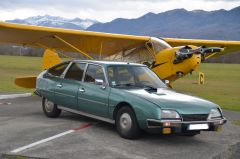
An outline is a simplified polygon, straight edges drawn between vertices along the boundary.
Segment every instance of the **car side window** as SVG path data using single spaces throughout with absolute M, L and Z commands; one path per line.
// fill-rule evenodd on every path
M 73 63 L 67 72 L 65 76 L 65 79 L 69 79 L 73 80 L 82 81 L 82 79 L 84 71 L 86 64 L 84 63 Z
M 67 63 L 63 63 L 56 66 L 50 69 L 49 69 L 48 73 L 52 75 L 53 76 L 60 77 L 61 75 L 67 67 L 69 64 L 69 62 L 65 62 Z
M 104 81 L 102 82 L 105 82 L 105 78 L 104 74 L 103 69 L 102 67 L 97 65 L 89 64 L 87 70 L 85 74 L 84 82 L 91 83 L 95 83 L 96 78 L 97 79 L 100 79 Z

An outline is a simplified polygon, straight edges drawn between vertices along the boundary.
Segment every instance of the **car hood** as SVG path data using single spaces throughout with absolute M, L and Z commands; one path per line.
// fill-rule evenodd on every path
M 196 97 L 176 92 L 170 89 L 162 88 L 160 88 L 156 91 L 148 91 L 144 89 L 130 90 L 126 91 L 130 93 L 136 95 L 141 98 L 143 98 L 155 104 L 161 108 L 166 109 L 172 109 L 176 110 L 181 114 L 209 114 L 210 110 L 210 109 L 219 107 L 215 104 L 209 101 Z

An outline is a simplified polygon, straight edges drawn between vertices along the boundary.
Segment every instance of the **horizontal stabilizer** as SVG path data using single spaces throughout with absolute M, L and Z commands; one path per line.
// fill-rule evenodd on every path
M 15 80 L 15 84 L 18 86 L 25 88 L 36 88 L 36 80 L 37 76 L 26 76 L 24 77 L 17 77 Z

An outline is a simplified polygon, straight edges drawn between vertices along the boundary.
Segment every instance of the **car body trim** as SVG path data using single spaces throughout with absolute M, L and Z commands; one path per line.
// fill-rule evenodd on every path
M 87 101 L 92 102 L 103 105 L 108 105 L 105 103 L 97 101 L 84 98 L 78 97 L 78 99 Z
M 82 115 L 88 117 L 103 121 L 113 124 L 115 124 L 115 120 L 114 120 L 107 118 L 91 114 L 76 110 L 75 110 L 61 106 L 58 106 L 58 108 L 66 111 Z
M 44 89 L 40 89 L 40 93 L 41 91 L 46 92 L 53 93 L 55 92 L 50 90 Z
M 171 120 L 162 120 L 152 119 L 148 119 L 146 120 L 147 124 L 147 127 L 150 128 L 158 128 L 163 126 L 150 126 L 148 125 L 148 121 L 156 122 L 159 123 L 163 123 L 168 122 L 174 124 L 191 124 L 206 123 L 213 123 L 218 125 L 222 125 L 227 122 L 227 119 L 226 118 L 222 118 L 222 119 L 211 120 L 203 121 L 187 121 Z
M 64 93 L 57 92 L 55 91 L 56 94 L 69 97 L 74 98 L 75 98 L 75 96 L 66 94 Z
M 73 62 L 71 61 L 65 69 L 60 76 L 61 79 L 64 79 L 66 74 L 71 66 L 72 66 Z

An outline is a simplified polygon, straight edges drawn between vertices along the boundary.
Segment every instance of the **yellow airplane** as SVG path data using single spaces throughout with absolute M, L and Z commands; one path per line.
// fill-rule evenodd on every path
M 61 60 L 58 55 L 57 51 L 74 52 L 82 54 L 84 58 L 90 59 L 122 61 L 137 62 L 147 64 L 162 80 L 169 80 L 171 83 L 185 75 L 195 70 L 199 66 L 201 62 L 208 58 L 234 52 L 240 51 L 240 41 L 199 40 L 193 39 L 161 38 L 145 36 L 139 36 L 115 34 L 63 29 L 16 24 L 0 22 L 0 43 L 18 45 L 39 48 L 44 48 L 45 52 L 43 56 L 43 64 L 42 69 L 45 70 L 61 62 Z M 35 88 L 36 76 L 30 76 L 26 77 L 20 77 L 16 78 L 15 83 L 19 86 L 27 88 Z

